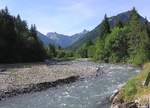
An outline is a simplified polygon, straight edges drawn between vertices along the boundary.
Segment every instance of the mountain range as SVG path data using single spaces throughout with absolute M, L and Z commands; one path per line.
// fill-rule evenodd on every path
M 50 32 L 46 34 L 48 35 L 45 35 L 39 32 L 37 33 L 38 37 L 43 43 L 45 46 L 49 46 L 47 45 L 52 44 L 56 46 L 61 46 L 59 47 L 65 48 L 69 47 L 77 41 L 84 37 L 87 32 L 88 34 L 88 31 L 87 30 L 83 30 L 81 33 L 77 33 L 73 35 L 69 36 L 71 35 L 66 35 L 57 33 L 55 32 Z

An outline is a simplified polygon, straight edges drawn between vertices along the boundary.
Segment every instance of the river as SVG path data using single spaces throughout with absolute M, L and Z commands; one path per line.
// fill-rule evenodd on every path
M 109 108 L 109 103 L 108 99 L 113 93 L 116 89 L 117 89 L 130 78 L 136 75 L 140 70 L 139 68 L 132 67 L 128 65 L 122 65 L 104 64 L 100 64 L 99 66 L 101 71 L 99 75 L 95 76 L 88 77 L 80 80 L 71 84 L 55 87 L 57 88 L 51 88 L 47 90 L 40 92 L 33 93 L 27 94 L 22 95 L 6 99 L 7 100 L 0 101 L 0 108 Z

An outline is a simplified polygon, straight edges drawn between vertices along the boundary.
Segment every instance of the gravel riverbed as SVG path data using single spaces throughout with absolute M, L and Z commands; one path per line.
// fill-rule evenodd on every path
M 23 88 L 27 87 L 32 84 L 36 84 L 46 82 L 53 82 L 59 79 L 64 79 L 73 76 L 83 76 L 83 77 L 96 74 L 97 68 L 97 64 L 86 60 L 76 60 L 72 61 L 62 61 L 58 62 L 54 61 L 50 61 L 49 63 L 35 63 L 17 64 L 10 64 L 0 65 L 0 69 L 4 71 L 2 72 L 0 72 L 0 91 L 7 91 L 15 89 Z

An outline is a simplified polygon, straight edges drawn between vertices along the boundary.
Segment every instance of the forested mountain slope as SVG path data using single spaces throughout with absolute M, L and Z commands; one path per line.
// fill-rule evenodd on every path
M 74 49 L 78 48 L 90 40 L 92 40 L 94 43 L 96 41 L 97 37 L 102 35 L 102 30 L 103 26 L 102 28 L 103 22 L 102 20 L 102 23 L 101 23 L 95 28 L 86 34 L 85 35 L 84 37 L 79 40 L 69 47 L 69 49 Z M 126 11 L 128 12 L 124 12 L 119 14 L 115 16 L 109 17 L 108 19 L 110 27 L 111 28 L 112 28 L 118 23 L 119 23 L 120 20 L 123 24 L 127 22 L 128 22 L 130 17 L 131 11 Z M 144 19 L 141 15 L 140 17 L 140 21 L 143 22 L 145 21 L 145 17 Z
M 150 28 L 148 20 L 141 17 L 138 13 L 134 7 L 133 9 L 130 13 L 127 21 L 123 22 L 119 19 L 113 26 L 113 16 L 111 19 L 112 26 L 110 23 L 110 18 L 107 18 L 106 14 L 105 17 L 102 23 L 95 29 L 89 33 L 87 34 L 88 38 L 82 38 L 84 39 L 81 44 L 76 51 L 78 56 L 81 57 L 89 57 L 102 62 L 109 63 L 125 63 L 138 64 L 142 64 L 150 60 Z M 96 35 L 99 34 L 101 35 Z

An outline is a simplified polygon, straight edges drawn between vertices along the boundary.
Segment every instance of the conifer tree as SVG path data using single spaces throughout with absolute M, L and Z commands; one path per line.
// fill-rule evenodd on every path
M 123 28 L 123 24 L 120 19 L 117 18 L 117 20 L 115 26 L 121 28 Z
M 108 34 L 109 32 L 110 34 L 110 27 L 108 19 L 106 14 L 105 13 L 104 19 L 101 26 L 101 34 L 102 38 L 103 36 Z
M 102 61 L 103 61 L 105 57 L 104 58 L 105 53 L 104 49 L 103 51 L 105 44 L 105 39 L 107 35 L 111 32 L 109 22 L 106 14 L 105 13 L 104 19 L 101 26 L 101 35 L 97 38 L 96 45 L 95 49 L 96 47 L 96 49 L 94 57 L 95 60 L 99 60 L 98 59 Z

